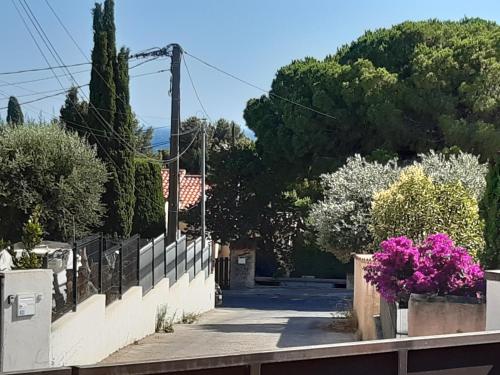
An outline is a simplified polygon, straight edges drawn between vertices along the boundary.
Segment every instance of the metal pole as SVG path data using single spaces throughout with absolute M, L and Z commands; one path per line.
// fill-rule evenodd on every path
M 103 270 L 102 264 L 103 260 L 104 242 L 104 238 L 103 233 L 100 233 L 99 244 L 98 266 L 98 290 L 101 295 L 102 291 L 102 268 Z
M 77 312 L 76 311 L 77 307 L 77 276 L 78 272 L 77 257 L 77 245 L 76 241 L 74 242 L 73 243 L 73 273 L 72 277 L 73 287 L 72 293 L 73 299 L 73 311 Z
M 169 159 L 171 160 L 169 164 L 169 185 L 168 208 L 168 232 L 167 245 L 172 243 L 177 239 L 178 225 L 179 191 L 179 162 L 178 158 L 179 152 L 179 139 L 180 117 L 180 74 L 181 56 L 182 52 L 181 47 L 177 44 L 173 44 L 171 66 L 171 72 L 172 76 L 171 87 L 172 96 L 171 103 L 171 123 L 170 152 Z
M 140 236 L 138 236 L 137 239 L 137 250 L 136 248 L 137 253 L 136 258 L 137 256 L 137 270 L 136 268 L 137 276 L 137 286 L 140 286 Z
M 202 136 L 201 169 L 201 227 L 202 245 L 202 249 L 206 248 L 205 247 L 206 233 L 206 209 L 205 205 L 206 201 L 206 157 L 206 125 L 203 121 L 202 128 Z
M 119 297 L 120 301 L 122 299 L 123 289 L 123 241 L 120 242 L 119 253 Z
M 152 253 L 152 263 L 151 261 L 152 267 L 152 288 L 154 288 L 155 284 L 155 242 L 153 237 L 152 241 L 152 245 L 151 249 Z

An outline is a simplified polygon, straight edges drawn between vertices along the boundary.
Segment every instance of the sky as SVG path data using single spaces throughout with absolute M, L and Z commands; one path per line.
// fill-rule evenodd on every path
M 464 17 L 480 17 L 500 23 L 500 1 L 496 0 L 391 0 L 368 1 L 300 0 L 116 0 L 115 19 L 117 30 L 117 46 L 128 46 L 132 53 L 155 47 L 161 47 L 173 42 L 178 43 L 188 52 L 226 71 L 267 90 L 279 68 L 294 60 L 310 56 L 320 59 L 335 52 L 339 47 L 354 40 L 366 31 L 390 26 L 408 20 L 422 20 L 433 18 L 444 20 L 458 20 Z M 183 66 L 181 73 L 181 117 L 197 116 L 211 119 L 226 118 L 244 126 L 243 111 L 249 99 L 261 96 L 262 92 L 224 75 L 201 64 L 189 56 L 184 57 L 207 115 L 203 112 Z M 80 52 L 59 24 L 44 0 L 26 0 L 43 29 L 65 64 L 76 64 L 88 61 L 92 46 L 92 23 L 91 10 L 95 1 L 79 0 L 48 0 L 86 56 Z M 0 73 L 35 68 L 46 68 L 47 64 L 31 38 L 13 4 L 20 6 L 19 0 L 0 0 L 0 26 L 1 44 Z M 143 125 L 155 127 L 169 127 L 170 121 L 169 72 L 163 72 L 131 79 L 131 106 Z M 8 95 L 16 95 L 21 103 L 47 95 L 62 88 L 54 78 L 30 83 L 19 83 L 28 80 L 53 77 L 49 70 L 29 73 L 0 75 L 0 107 L 6 107 Z M 65 97 L 61 95 L 21 106 L 26 115 L 35 119 L 57 116 Z M 130 71 L 131 76 L 169 68 L 169 59 L 163 59 L 137 66 Z M 89 67 L 85 65 L 71 68 L 79 85 L 88 83 L 90 76 Z M 62 86 L 69 87 L 72 82 L 69 78 L 61 77 Z M 7 110 L 1 108 L 0 115 L 5 118 Z M 56 65 L 42 45 L 52 65 Z

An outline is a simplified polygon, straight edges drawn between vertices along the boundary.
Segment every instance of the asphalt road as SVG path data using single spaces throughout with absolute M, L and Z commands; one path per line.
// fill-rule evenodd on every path
M 104 363 L 173 359 L 274 350 L 293 347 L 346 342 L 355 340 L 352 333 L 337 332 L 331 328 L 332 312 L 349 309 L 352 298 L 352 292 L 342 289 L 275 287 L 259 287 L 254 289 L 234 291 L 224 291 L 224 301 L 222 306 L 202 315 L 196 324 L 177 324 L 173 333 L 154 334 L 136 343 L 118 351 L 106 359 Z

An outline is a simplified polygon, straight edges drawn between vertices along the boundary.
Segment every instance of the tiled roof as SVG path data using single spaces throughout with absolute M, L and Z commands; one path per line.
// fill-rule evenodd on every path
M 186 209 L 197 204 L 201 199 L 201 175 L 188 175 L 185 170 L 181 169 L 179 175 L 180 184 L 179 205 L 181 210 Z M 169 192 L 169 169 L 162 169 L 162 173 L 163 191 L 164 198 L 168 200 Z

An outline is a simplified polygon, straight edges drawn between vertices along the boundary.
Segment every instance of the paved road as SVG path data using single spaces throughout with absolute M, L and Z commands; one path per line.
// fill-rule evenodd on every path
M 343 289 L 259 287 L 251 290 L 225 291 L 223 306 L 202 315 L 197 323 L 189 325 L 176 325 L 174 334 L 154 334 L 134 344 L 120 350 L 106 359 L 103 363 L 113 363 L 135 361 L 174 359 L 273 350 L 291 347 L 346 342 L 355 340 L 351 333 L 334 332 L 330 327 L 332 312 L 345 310 L 351 303 L 352 293 Z

